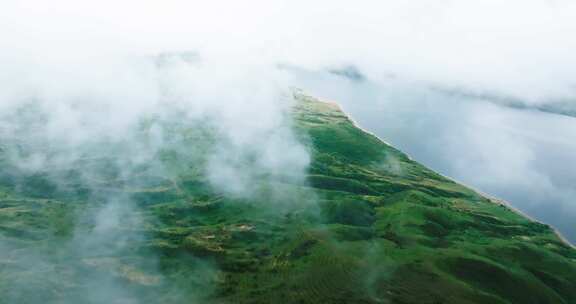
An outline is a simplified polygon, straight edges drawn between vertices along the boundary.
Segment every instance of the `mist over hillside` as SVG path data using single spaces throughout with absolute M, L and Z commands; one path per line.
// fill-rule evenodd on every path
M 170 266 L 161 257 L 162 239 L 154 241 L 162 227 L 162 217 L 156 209 L 145 208 L 151 203 L 212 203 L 224 197 L 233 200 L 246 200 L 267 197 L 272 201 L 259 207 L 284 212 L 298 198 L 297 194 L 265 182 L 281 178 L 287 182 L 303 184 L 309 160 L 308 152 L 296 138 L 286 111 L 293 103 L 290 91 L 273 90 L 254 83 L 227 92 L 219 89 L 235 84 L 238 78 L 217 66 L 190 60 L 182 54 L 164 54 L 154 57 L 119 60 L 116 64 L 98 65 L 90 61 L 80 65 L 42 66 L 48 70 L 32 70 L 32 81 L 18 80 L 4 92 L 0 122 L 0 146 L 2 207 L 0 214 L 2 218 L 0 245 L 3 271 L 0 287 L 4 303 L 56 301 L 60 303 L 141 303 L 150 297 L 161 297 L 171 303 L 187 302 L 210 291 L 215 269 L 212 262 L 185 253 Z M 74 73 L 62 74 L 56 82 L 41 73 L 73 68 Z M 185 278 L 166 270 L 188 262 Z M 73 284 L 71 289 L 58 297 L 59 290 L 70 289 L 63 284 Z M 251 68 L 242 70 L 243 76 L 251 72 Z M 254 73 L 261 75 L 265 70 L 257 69 Z

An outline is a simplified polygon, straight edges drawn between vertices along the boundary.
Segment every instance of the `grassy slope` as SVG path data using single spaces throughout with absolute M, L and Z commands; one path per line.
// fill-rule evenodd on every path
M 19 298 L 21 303 L 72 301 L 91 288 L 94 275 L 133 294 L 145 295 L 143 303 L 185 303 L 200 297 L 202 303 L 576 303 L 576 251 L 560 241 L 550 228 L 522 217 L 505 206 L 487 199 L 464 187 L 444 178 L 407 158 L 404 154 L 353 126 L 349 119 L 335 106 L 299 96 L 300 102 L 294 111 L 298 133 L 311 149 L 313 157 L 307 185 L 294 184 L 288 180 L 260 181 L 263 189 L 276 188 L 290 194 L 290 204 L 282 194 L 272 201 L 265 191 L 251 199 L 230 199 L 215 192 L 193 171 L 194 163 L 173 156 L 161 158 L 168 164 L 178 164 L 172 175 L 129 187 L 107 182 L 102 191 L 120 191 L 133 198 L 144 221 L 143 236 L 119 252 L 94 251 L 94 255 L 74 255 L 68 245 L 79 230 L 90 228 L 76 216 L 100 204 L 73 182 L 68 191 L 61 192 L 43 176 L 24 176 L 16 183 L 13 176 L 1 176 L 0 203 L 0 233 L 4 246 L 0 262 L 0 294 Z M 114 233 L 132 233 L 130 226 Z

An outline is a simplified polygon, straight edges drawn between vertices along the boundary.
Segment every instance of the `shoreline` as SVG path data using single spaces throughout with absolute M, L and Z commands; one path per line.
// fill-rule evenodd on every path
M 493 202 L 502 204 L 516 213 L 530 220 L 550 227 L 558 238 L 564 243 L 574 249 L 576 249 L 576 244 L 571 242 L 556 228 L 549 224 L 543 222 L 525 213 L 516 207 L 515 207 L 509 202 L 505 200 L 489 194 L 456 179 L 436 171 L 437 170 L 429 169 L 447 179 L 463 186 L 488 199 Z M 409 154 L 404 151 L 400 150 L 374 133 L 360 126 L 358 122 L 351 117 L 351 116 L 340 103 L 333 101 L 326 100 L 315 97 L 313 95 L 302 92 L 308 96 L 317 99 L 318 101 L 334 105 L 342 112 L 353 125 L 353 126 L 370 135 L 373 136 L 381 142 L 402 152 L 411 160 L 417 162 Z

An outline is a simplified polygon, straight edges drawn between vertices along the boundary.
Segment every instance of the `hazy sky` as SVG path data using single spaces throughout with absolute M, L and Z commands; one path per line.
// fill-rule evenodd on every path
M 349 62 L 357 65 L 372 78 L 379 80 L 389 73 L 398 73 L 421 79 L 465 84 L 476 87 L 487 87 L 517 94 L 531 100 L 539 97 L 562 96 L 575 93 L 571 81 L 576 73 L 573 51 L 576 47 L 574 14 L 576 10 L 576 3 L 569 0 L 510 0 L 505 2 L 494 0 L 470 1 L 430 0 L 345 1 L 341 0 L 293 1 L 272 0 L 235 2 L 219 0 L 211 1 L 153 0 L 97 1 L 57 0 L 48 2 L 33 0 L 2 0 L 0 14 L 0 45 L 3 55 L 28 55 L 45 60 L 76 55 L 98 57 L 104 52 L 149 52 L 165 50 L 194 49 L 203 51 L 206 56 L 234 55 L 242 62 L 257 60 L 281 61 L 313 67 Z
M 219 85 L 210 85 L 204 80 L 200 86 L 203 97 L 220 93 L 220 86 L 243 92 L 265 92 L 258 96 L 270 96 L 279 86 L 297 84 L 319 95 L 338 99 L 363 124 L 433 168 L 489 192 L 506 198 L 519 208 L 558 227 L 575 240 L 576 193 L 576 118 L 508 108 L 480 98 L 451 96 L 429 88 L 440 86 L 511 96 L 528 104 L 544 104 L 560 99 L 576 105 L 576 2 L 569 0 L 390 0 L 368 1 L 319 0 L 315 1 L 291 0 L 244 1 L 118 0 L 85 1 L 73 0 L 0 0 L 0 98 L 0 109 L 12 98 L 31 88 L 42 91 L 56 101 L 91 90 L 94 83 L 99 84 L 93 91 L 122 113 L 148 106 L 155 93 L 146 83 L 155 76 L 135 59 L 127 64 L 125 58 L 139 58 L 163 51 L 195 50 L 207 65 L 208 79 Z M 325 70 L 354 65 L 367 79 L 359 83 L 326 74 Z M 305 73 L 278 73 L 273 70 L 278 63 L 300 67 Z M 239 118 L 246 103 L 241 97 L 225 115 Z M 231 105 L 205 97 L 202 108 L 218 112 L 218 107 Z M 235 95 L 220 94 L 221 99 Z M 258 97 L 257 106 L 264 105 Z

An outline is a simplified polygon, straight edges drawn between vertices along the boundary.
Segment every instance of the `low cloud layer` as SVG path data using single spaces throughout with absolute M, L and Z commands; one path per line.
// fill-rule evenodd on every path
M 130 265 L 121 264 L 123 259 L 137 265 L 140 284 L 178 284 L 163 278 L 155 253 L 142 252 L 136 259 L 131 255 L 138 246 L 146 249 L 146 225 L 156 220 L 147 217 L 136 199 L 129 195 L 130 189 L 147 189 L 159 182 L 173 181 L 181 173 L 197 172 L 199 179 L 208 183 L 215 192 L 235 198 L 253 198 L 267 186 L 265 182 L 255 183 L 257 177 L 281 178 L 304 183 L 309 157 L 307 150 L 295 137 L 287 111 L 293 101 L 289 89 L 291 84 L 289 75 L 270 64 L 250 64 L 227 57 L 198 56 L 191 53 L 162 53 L 157 55 L 142 55 L 110 54 L 92 61 L 86 57 L 73 55 L 72 60 L 58 56 L 38 61 L 31 57 L 15 55 L 20 62 L 0 61 L 7 69 L 2 77 L 6 86 L 0 95 L 0 160 L 3 166 L 0 176 L 3 182 L 14 181 L 14 189 L 30 196 L 51 197 L 49 192 L 84 191 L 83 197 L 89 204 L 75 215 L 66 226 L 73 230 L 71 239 L 46 250 L 42 247 L 20 247 L 0 237 L 0 260 L 6 261 L 28 273 L 36 274 L 32 279 L 40 279 L 40 273 L 52 277 L 60 275 L 58 260 L 60 255 L 67 256 L 78 269 L 85 269 L 80 282 L 74 282 L 83 290 L 72 298 L 61 299 L 66 303 L 142 303 L 145 297 L 157 296 L 114 285 L 114 277 L 133 270 Z M 210 290 L 190 284 L 186 289 L 170 286 L 173 304 L 202 295 Z M 7 302 L 20 301 L 28 292 L 29 281 L 23 279 L 7 282 Z M 197 280 L 209 280 L 216 270 L 205 262 L 191 258 L 190 265 L 200 264 Z M 288 195 L 279 190 L 266 193 L 274 196 L 276 204 L 261 208 L 289 205 Z M 168 155 L 182 158 L 178 169 L 161 160 Z M 41 182 L 30 186 L 29 180 L 35 178 Z M 99 269 L 108 269 L 111 274 L 105 274 Z M 193 294 L 179 297 L 180 292 Z
M 576 46 L 574 14 L 576 5 L 570 0 L 484 1 L 396 1 L 360 1 L 352 4 L 347 1 L 269 1 L 253 0 L 236 4 L 221 0 L 206 2 L 174 0 L 164 1 L 100 1 L 94 4 L 83 1 L 60 0 L 44 3 L 32 0 L 9 0 L 3 2 L 0 13 L 3 56 L 10 53 L 44 58 L 48 56 L 69 58 L 89 53 L 94 60 L 105 53 L 126 52 L 136 53 L 175 50 L 201 50 L 204 54 L 244 57 L 241 61 L 247 63 L 276 61 L 314 67 L 345 63 L 357 65 L 370 79 L 381 80 L 390 74 L 406 75 L 410 78 L 498 91 L 521 97 L 530 102 L 540 102 L 548 98 L 574 95 L 575 61 L 572 55 Z

